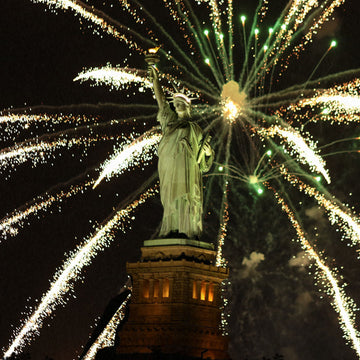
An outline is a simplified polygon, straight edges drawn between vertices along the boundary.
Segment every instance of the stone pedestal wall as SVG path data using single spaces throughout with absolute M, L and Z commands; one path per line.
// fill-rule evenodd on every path
M 220 286 L 222 281 L 228 277 L 228 269 L 214 267 L 215 253 L 208 244 L 197 242 L 196 246 L 186 243 L 190 240 L 179 239 L 178 243 L 173 244 L 175 239 L 171 239 L 171 246 L 164 240 L 146 242 L 143 248 L 141 261 L 127 264 L 127 273 L 133 277 L 133 294 L 130 306 L 130 317 L 120 334 L 120 342 L 117 350 L 118 354 L 149 354 L 153 353 L 172 354 L 181 354 L 185 357 L 199 357 L 214 359 L 228 359 L 227 350 L 228 339 L 222 335 L 220 329 L 221 313 L 220 309 L 221 303 Z

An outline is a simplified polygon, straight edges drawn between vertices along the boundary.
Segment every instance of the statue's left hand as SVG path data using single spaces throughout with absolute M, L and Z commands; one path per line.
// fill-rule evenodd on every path
M 207 156 L 212 156 L 212 151 L 211 147 L 209 143 L 205 143 L 203 149 L 206 157 Z

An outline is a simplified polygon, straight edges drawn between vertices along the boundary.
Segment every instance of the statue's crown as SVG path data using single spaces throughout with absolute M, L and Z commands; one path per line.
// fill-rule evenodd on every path
M 177 92 L 178 93 L 174 93 L 172 97 L 173 101 L 176 100 L 181 100 L 185 102 L 186 104 L 190 105 L 192 99 L 188 97 L 188 96 L 183 93 Z
M 187 104 L 188 105 L 190 105 L 192 100 L 194 100 L 197 98 L 191 98 L 185 94 L 185 89 L 184 89 L 181 91 L 179 91 L 178 87 L 171 81 L 173 87 L 175 91 L 176 92 L 171 93 L 172 97 L 168 99 L 170 99 L 172 103 L 173 102 L 176 100 L 180 100 Z

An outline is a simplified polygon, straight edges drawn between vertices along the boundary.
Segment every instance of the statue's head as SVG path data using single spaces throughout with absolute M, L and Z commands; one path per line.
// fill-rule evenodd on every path
M 173 96 L 173 102 L 175 109 L 176 112 L 179 118 L 182 119 L 190 117 L 191 101 L 191 99 L 184 94 L 182 93 L 175 93 Z

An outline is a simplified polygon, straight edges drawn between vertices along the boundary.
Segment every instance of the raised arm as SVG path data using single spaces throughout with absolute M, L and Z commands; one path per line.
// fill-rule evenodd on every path
M 160 84 L 157 71 L 153 65 L 149 65 L 148 69 L 150 81 L 152 81 L 154 90 L 155 97 L 157 101 L 158 105 L 160 109 L 164 107 L 165 103 L 166 102 L 164 93 Z

